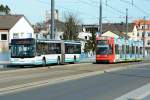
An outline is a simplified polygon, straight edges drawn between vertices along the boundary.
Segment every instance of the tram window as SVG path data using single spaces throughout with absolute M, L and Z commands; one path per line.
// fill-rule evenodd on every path
M 142 54 L 143 49 L 144 48 L 140 47 L 140 54 Z
M 122 45 L 122 53 L 125 54 L 125 45 Z
M 117 43 L 115 46 L 115 53 L 118 54 L 119 54 L 119 45 Z
M 135 46 L 132 46 L 132 54 L 135 54 Z
M 138 46 L 136 46 L 136 54 L 138 54 Z
M 110 45 L 109 44 L 109 49 L 108 53 L 111 54 L 113 54 L 113 47 Z
M 126 53 L 129 54 L 129 45 L 126 45 Z

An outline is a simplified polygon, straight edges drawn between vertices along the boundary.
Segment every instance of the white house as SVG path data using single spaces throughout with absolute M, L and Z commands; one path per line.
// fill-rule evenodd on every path
M 87 32 L 80 32 L 78 36 L 78 37 L 81 41 L 81 52 L 84 52 L 85 44 L 86 44 L 86 40 L 89 40 L 90 37 L 92 37 L 92 34 Z
M 34 35 L 34 31 L 31 24 L 30 23 L 26 18 L 25 16 L 21 15 L 0 15 L 0 64 L 6 62 L 10 61 L 9 60 L 10 55 L 9 52 L 10 47 L 11 39 L 22 38 L 32 38 L 36 37 Z

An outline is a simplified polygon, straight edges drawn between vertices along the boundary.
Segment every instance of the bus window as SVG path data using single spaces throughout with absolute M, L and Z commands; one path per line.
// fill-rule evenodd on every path
M 65 53 L 68 54 L 81 54 L 81 45 L 79 44 L 65 44 Z
M 76 46 L 75 51 L 76 49 L 76 54 L 81 54 L 81 45 L 79 44 L 77 45 Z
M 60 54 L 61 52 L 61 44 L 59 43 L 50 43 L 49 45 L 48 52 L 49 50 L 49 54 Z
M 16 58 L 20 58 L 18 57 L 23 58 L 21 57 L 25 58 L 30 57 L 34 57 L 35 55 L 35 49 L 34 45 L 30 45 L 32 44 L 28 45 L 27 44 L 25 45 L 12 45 L 11 50 L 11 57 L 14 58 L 15 57 Z
M 73 54 L 74 49 L 72 45 L 73 44 L 65 44 L 65 53 L 68 54 Z

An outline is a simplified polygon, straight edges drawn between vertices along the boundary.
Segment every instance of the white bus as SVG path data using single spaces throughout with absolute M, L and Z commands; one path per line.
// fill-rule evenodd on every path
M 17 65 L 21 66 L 28 65 L 40 65 L 44 66 L 48 64 L 52 64 L 57 63 L 55 64 L 73 63 L 78 62 L 80 61 L 81 47 L 81 43 L 77 41 L 72 41 L 54 40 L 43 40 L 37 39 L 37 40 L 33 38 L 29 38 L 27 39 L 12 39 L 11 42 L 11 60 L 10 58 L 11 65 Z

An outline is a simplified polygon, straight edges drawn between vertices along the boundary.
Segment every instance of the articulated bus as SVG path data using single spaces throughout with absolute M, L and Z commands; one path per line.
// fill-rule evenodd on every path
M 119 62 L 134 61 L 138 61 L 143 60 L 143 41 L 141 40 L 135 40 L 129 39 L 125 40 L 124 38 L 118 38 L 110 37 L 100 36 L 102 37 L 97 37 L 96 41 L 97 45 L 96 54 L 96 60 L 97 64 L 99 62 L 103 62 L 112 63 Z
M 21 66 L 28 65 L 40 65 L 44 66 L 48 64 L 52 64 L 56 63 L 57 64 L 72 63 L 79 62 L 80 58 L 81 50 L 81 43 L 78 41 L 72 41 L 54 40 L 43 40 L 31 38 L 26 38 L 28 39 L 12 39 L 11 42 L 11 65 L 17 65 Z

